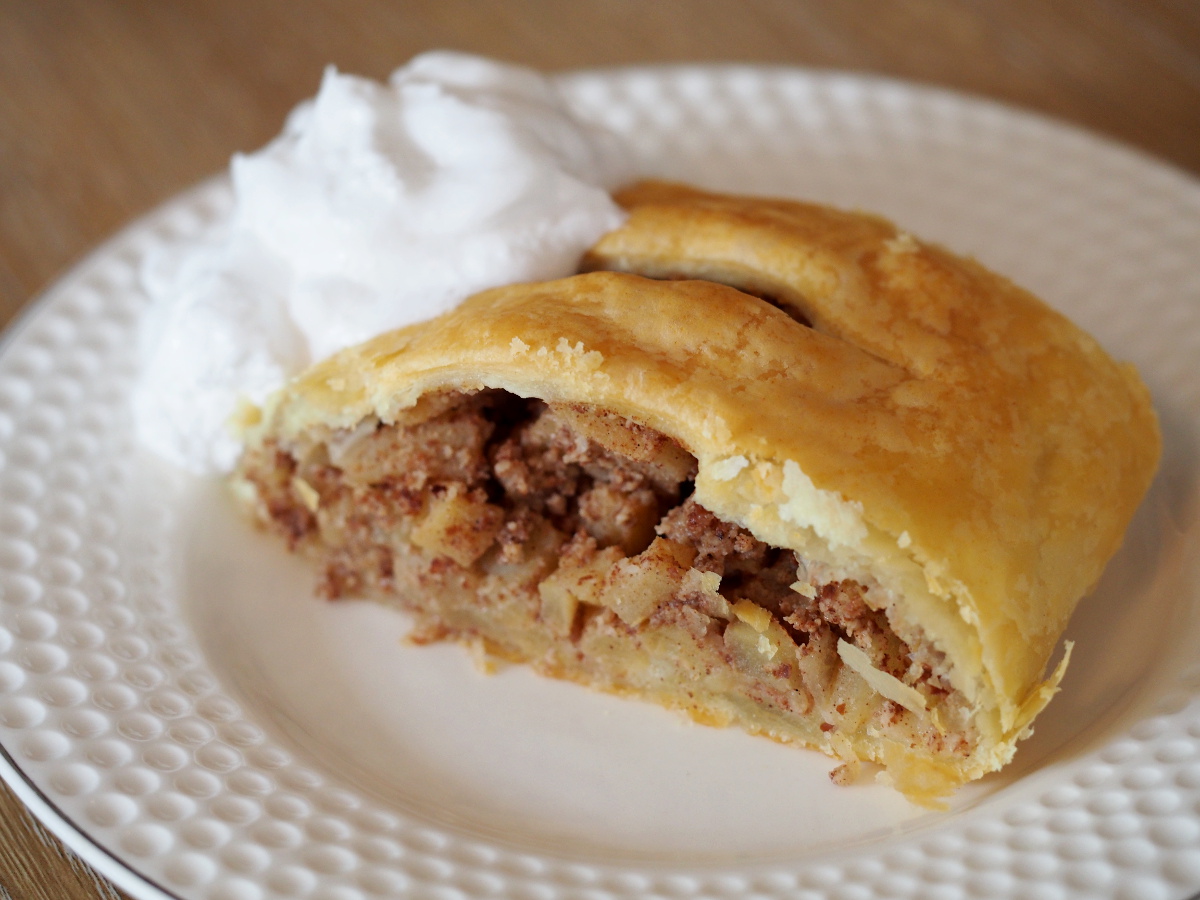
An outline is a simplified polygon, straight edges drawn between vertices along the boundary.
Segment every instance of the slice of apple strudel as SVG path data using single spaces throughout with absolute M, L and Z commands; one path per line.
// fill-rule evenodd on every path
M 878 218 L 799 203 L 719 196 L 676 185 L 645 182 L 618 195 L 631 218 L 587 253 L 579 276 L 485 291 L 440 318 L 382 336 L 324 361 L 297 378 L 247 423 L 247 448 L 233 482 L 238 496 L 293 548 L 317 558 L 326 597 L 373 596 L 412 613 L 416 640 L 454 639 L 546 674 L 683 709 L 696 719 L 815 747 L 845 762 L 834 779 L 848 779 L 860 760 L 876 761 L 913 801 L 930 802 L 1002 765 L 1055 691 L 1066 662 L 1045 673 L 1069 616 L 1114 553 L 1156 467 L 1160 437 L 1146 390 L 1131 367 L 1115 364 L 1091 338 L 1029 294 L 975 263 L 914 239 Z

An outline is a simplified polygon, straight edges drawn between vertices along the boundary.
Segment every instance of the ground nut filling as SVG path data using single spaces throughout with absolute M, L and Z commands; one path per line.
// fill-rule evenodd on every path
M 288 448 L 269 442 L 246 453 L 237 475 L 253 488 L 261 520 L 321 565 L 320 592 L 329 599 L 369 595 L 412 613 L 415 640 L 457 639 L 472 643 L 493 656 L 529 663 L 546 674 L 652 699 L 714 724 L 734 724 L 784 740 L 822 745 L 840 754 L 838 736 L 861 732 L 947 756 L 967 756 L 975 745 L 963 697 L 950 686 L 940 654 L 920 641 L 905 643 L 892 629 L 883 592 L 851 580 L 822 580 L 820 565 L 759 541 L 743 528 L 720 519 L 692 498 L 696 460 L 670 437 L 613 414 L 573 404 L 549 404 L 493 390 L 428 397 L 402 422 L 389 426 L 374 420 Z M 884 674 L 896 688 L 880 694 L 861 676 L 864 664 Z M 858 766 L 835 769 L 834 781 L 847 784 Z

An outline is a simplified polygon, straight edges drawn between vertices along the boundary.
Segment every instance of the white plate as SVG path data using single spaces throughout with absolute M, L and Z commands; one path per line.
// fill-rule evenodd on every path
M 686 723 L 666 711 L 535 678 L 520 668 L 484 678 L 458 647 L 403 647 L 401 617 L 367 605 L 313 600 L 308 570 L 236 518 L 218 485 L 173 473 L 134 446 L 126 404 L 134 373 L 133 336 L 146 303 L 135 276 L 146 252 L 195 237 L 223 212 L 226 188 L 217 181 L 171 203 L 110 242 L 54 287 L 9 335 L 0 366 L 0 771 L 36 814 L 91 863 L 138 898 L 376 897 L 620 900 L 636 897 L 1184 897 L 1200 889 L 1200 636 L 1195 422 L 1200 418 L 1200 186 L 1188 177 L 1126 150 L 1028 114 L 944 92 L 854 76 L 749 68 L 676 68 L 576 74 L 563 79 L 581 109 L 630 135 L 644 171 L 718 188 L 799 196 L 875 210 L 1013 276 L 1068 313 L 1145 374 L 1164 420 L 1164 466 L 1119 555 L 1068 630 L 1078 649 L 1063 689 L 1009 771 L 963 790 L 946 814 L 919 810 L 880 786 L 832 787 L 825 757 Z

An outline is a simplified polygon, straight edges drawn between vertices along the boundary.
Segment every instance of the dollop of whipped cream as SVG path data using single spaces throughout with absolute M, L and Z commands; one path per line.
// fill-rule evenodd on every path
M 384 84 L 327 69 L 318 94 L 292 112 L 281 135 L 255 154 L 234 156 L 230 170 L 234 207 L 224 226 L 203 242 L 150 258 L 141 279 L 152 300 L 141 340 L 142 371 L 132 402 L 138 440 L 165 458 L 198 474 L 228 471 L 241 450 L 228 422 L 241 402 L 260 403 L 298 370 L 346 346 L 446 311 L 474 292 L 504 284 L 561 277 L 573 273 L 583 251 L 625 217 L 608 192 L 630 176 L 629 156 L 615 135 L 576 117 L 552 82 L 531 70 L 462 54 L 439 52 L 416 57 Z

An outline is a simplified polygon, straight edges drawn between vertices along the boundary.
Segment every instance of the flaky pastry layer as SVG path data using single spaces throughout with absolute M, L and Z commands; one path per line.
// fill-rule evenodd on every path
M 252 448 L 268 440 L 287 445 L 354 430 L 367 420 L 389 424 L 420 416 L 424 397 L 496 389 L 521 397 L 604 410 L 665 435 L 696 458 L 694 499 L 721 519 L 745 528 L 758 540 L 819 563 L 833 578 L 871 585 L 887 602 L 898 631 L 921 635 L 947 661 L 949 677 L 971 710 L 978 743 L 967 757 L 923 763 L 910 752 L 894 757 L 848 735 L 855 750 L 888 766 L 911 797 L 931 798 L 1008 762 L 1018 739 L 1054 692 L 1062 667 L 1046 681 L 1045 670 L 1072 610 L 1115 551 L 1157 464 L 1160 437 L 1147 392 L 1131 367 L 1114 363 L 1095 341 L 1030 294 L 975 263 L 914 239 L 881 219 L 801 203 L 719 196 L 676 185 L 646 183 L 618 195 L 631 214 L 626 225 L 602 239 L 585 258 L 586 275 L 483 292 L 440 318 L 376 338 L 313 367 L 276 396 L 250 431 Z M 862 660 L 843 654 L 844 665 L 862 667 Z

